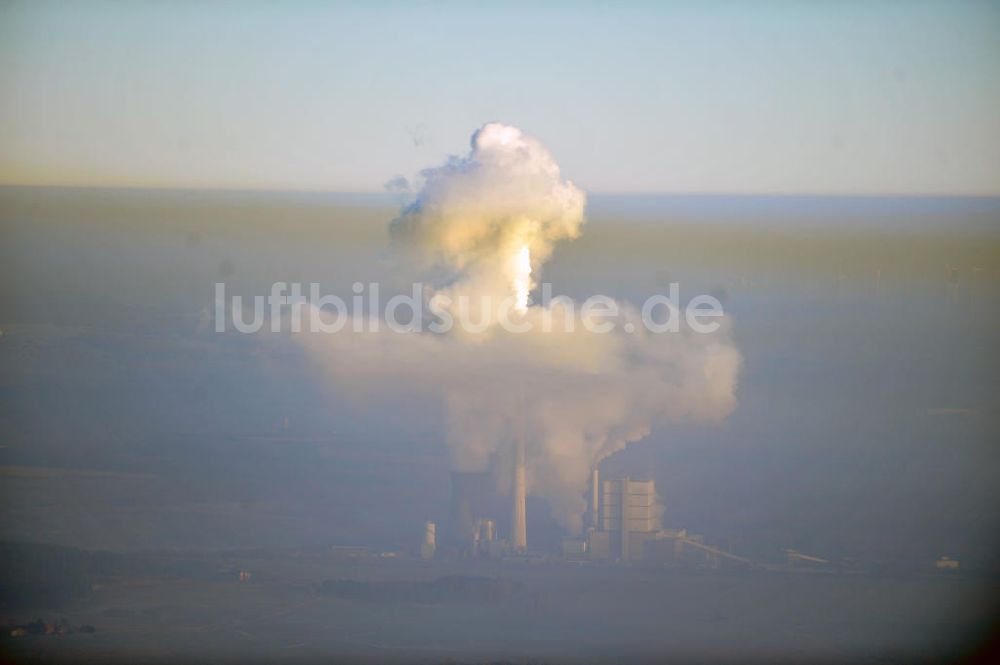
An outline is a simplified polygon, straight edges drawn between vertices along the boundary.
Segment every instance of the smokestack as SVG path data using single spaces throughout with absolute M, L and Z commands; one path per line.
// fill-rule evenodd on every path
M 561 241 L 578 237 L 584 220 L 585 194 L 562 177 L 558 165 L 542 144 L 515 128 L 490 122 L 472 136 L 470 152 L 422 172 L 423 187 L 389 227 L 401 278 L 435 286 L 422 295 L 427 302 L 442 294 L 445 319 L 466 319 L 468 302 L 480 303 L 480 325 L 455 326 L 449 334 L 396 336 L 385 327 L 365 326 L 359 311 L 351 327 L 366 334 L 295 336 L 322 364 L 329 378 L 346 393 L 373 397 L 382 391 L 424 394 L 430 388 L 446 407 L 447 441 L 455 469 L 485 468 L 494 455 L 503 459 L 502 482 L 511 484 L 519 424 L 532 438 L 532 463 L 558 460 L 558 473 L 533 475 L 533 492 L 547 502 L 554 519 L 573 533 L 583 526 L 587 502 L 585 469 L 663 425 L 676 420 L 715 421 L 733 412 L 742 360 L 725 324 L 714 334 L 628 335 L 631 323 L 615 326 L 614 335 L 593 335 L 578 324 L 579 305 L 567 299 L 554 309 L 530 303 L 538 275 Z M 498 508 L 481 509 L 478 498 L 499 487 L 493 483 L 466 484 L 463 479 L 453 493 L 451 543 L 465 549 L 472 541 L 475 517 L 501 517 L 509 496 L 515 500 L 510 530 L 524 532 L 523 493 L 508 485 Z M 543 323 L 527 336 L 502 334 L 507 298 L 516 299 L 515 319 Z M 598 490 L 597 518 L 612 530 L 617 506 L 600 507 L 604 493 Z M 309 314 L 324 321 L 322 309 L 315 302 Z M 526 546 L 526 535 L 511 536 L 510 541 Z M 531 412 L 524 406 L 525 390 L 530 388 Z M 562 322 L 548 327 L 550 313 Z M 556 418 L 573 424 L 570 428 L 554 423 Z M 529 416 L 540 424 L 516 422 Z
M 516 444 L 513 497 L 512 532 L 512 545 L 515 553 L 524 553 L 526 549 L 526 479 L 525 456 L 525 439 L 523 430 Z
M 596 529 L 599 528 L 599 472 L 598 467 L 596 464 L 592 471 L 592 483 L 591 506 L 591 526 Z
M 629 508 L 629 488 L 630 478 L 626 476 L 621 479 L 621 557 L 623 561 L 628 561 L 629 557 L 629 517 L 630 513 Z

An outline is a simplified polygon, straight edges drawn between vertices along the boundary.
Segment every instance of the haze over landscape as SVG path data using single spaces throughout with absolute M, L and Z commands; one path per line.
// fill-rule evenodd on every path
M 454 4 L 85 4 L 7 3 L 0 9 L 0 399 L 0 656 L 15 662 L 338 661 L 398 662 L 943 661 L 985 653 L 995 629 L 1000 479 L 996 442 L 1000 426 L 1000 44 L 995 3 L 739 4 L 516 5 L 507 9 Z M 484 329 L 402 333 L 356 329 L 373 314 L 366 300 L 338 333 L 294 332 L 292 306 L 266 311 L 259 333 L 238 333 L 231 320 L 281 283 L 306 285 L 350 303 L 376 283 L 382 303 L 413 292 L 425 315 L 461 315 L 461 298 L 491 296 Z M 643 303 L 679 288 L 678 306 L 709 296 L 725 311 L 715 332 L 654 332 L 643 325 Z M 622 314 L 610 335 L 586 331 L 582 304 L 603 294 Z M 539 324 L 572 303 L 575 329 L 514 334 L 502 320 Z

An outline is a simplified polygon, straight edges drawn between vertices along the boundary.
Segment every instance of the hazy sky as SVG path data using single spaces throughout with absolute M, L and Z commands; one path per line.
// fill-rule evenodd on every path
M 408 177 L 450 153 L 465 152 L 470 131 L 492 119 L 514 124 L 539 137 L 551 148 L 567 176 L 588 190 L 663 192 L 1000 194 L 1000 5 L 965 3 L 687 3 L 563 5 L 533 2 L 513 8 L 450 4 L 385 4 L 5 3 L 0 8 L 0 183 L 359 190 L 378 190 L 397 173 Z

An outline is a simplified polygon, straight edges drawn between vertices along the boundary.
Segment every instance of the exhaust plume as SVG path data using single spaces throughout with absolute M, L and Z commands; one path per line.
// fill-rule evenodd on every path
M 354 393 L 388 390 L 439 391 L 446 407 L 448 438 L 453 467 L 465 471 L 485 470 L 490 463 L 498 463 L 500 488 L 510 490 L 520 428 L 525 427 L 526 491 L 546 499 L 554 516 L 571 534 L 581 531 L 592 470 L 601 459 L 650 434 L 652 428 L 673 422 L 719 420 L 732 412 L 741 358 L 730 339 L 728 318 L 714 334 L 652 333 L 644 329 L 638 309 L 619 302 L 622 324 L 606 335 L 587 332 L 580 323 L 578 310 L 556 301 L 548 309 L 530 302 L 534 281 L 557 242 L 578 237 L 584 218 L 585 195 L 562 176 L 554 159 L 539 142 L 513 127 L 492 123 L 473 133 L 469 154 L 423 172 L 423 185 L 416 198 L 389 227 L 392 243 L 413 278 L 432 285 L 425 298 L 453 311 L 462 298 L 492 297 L 487 326 L 478 334 L 455 328 L 447 333 L 352 332 L 350 324 L 339 334 L 299 336 L 341 389 Z M 513 318 L 533 323 L 532 332 L 515 335 L 496 323 L 502 299 L 513 299 Z M 545 329 L 545 317 L 568 323 Z
M 495 305 L 512 295 L 515 299 L 514 309 L 521 314 L 527 311 L 530 291 L 536 286 L 532 279 L 533 266 L 541 266 L 549 258 L 556 242 L 577 237 L 583 222 L 585 195 L 571 183 L 562 179 L 558 165 L 542 144 L 513 127 L 491 122 L 473 134 L 470 153 L 465 157 L 452 157 L 442 166 L 423 171 L 424 184 L 416 199 L 389 228 L 395 245 L 419 271 L 432 270 L 423 276 L 433 278 L 442 294 L 455 299 L 459 296 L 490 296 Z

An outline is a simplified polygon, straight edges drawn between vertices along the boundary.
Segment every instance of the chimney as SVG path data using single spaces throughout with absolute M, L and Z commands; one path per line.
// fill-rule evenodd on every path
M 516 444 L 513 495 L 512 526 L 512 545 L 515 553 L 524 553 L 526 549 L 526 479 L 525 456 L 525 440 L 523 431 Z
M 621 557 L 623 561 L 627 562 L 630 556 L 629 549 L 629 519 L 630 515 L 629 504 L 629 488 L 630 478 L 626 476 L 621 479 Z
M 591 526 L 596 529 L 600 529 L 599 518 L 599 472 L 598 467 L 595 463 L 592 473 L 591 515 Z

